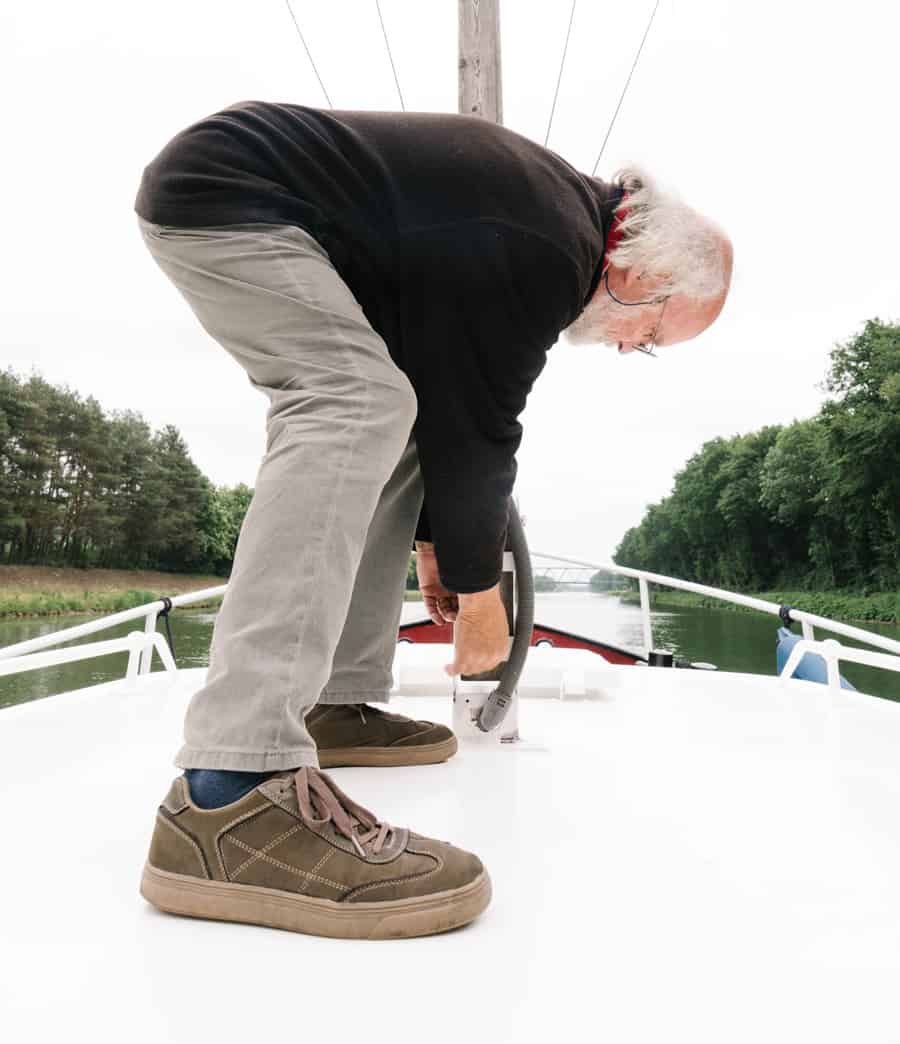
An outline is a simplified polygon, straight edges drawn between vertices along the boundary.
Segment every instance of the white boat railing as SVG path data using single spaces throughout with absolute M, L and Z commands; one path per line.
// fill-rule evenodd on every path
M 162 636 L 156 630 L 159 614 L 172 608 L 204 602 L 225 595 L 227 584 L 181 594 L 103 616 L 97 619 L 0 648 L 0 676 L 121 651 L 129 651 L 127 676 L 150 673 L 154 648 L 158 652 L 167 670 L 176 670 L 174 659 Z M 884 669 L 900 671 L 900 642 L 867 630 L 793 608 L 788 609 L 770 601 L 663 575 L 608 563 L 603 564 L 532 551 L 533 558 L 564 563 L 576 567 L 636 579 L 639 585 L 644 654 L 653 650 L 653 633 L 649 589 L 649 583 L 704 595 L 801 623 L 803 639 L 794 649 L 804 646 L 792 659 L 791 674 L 805 651 L 824 655 L 830 680 L 839 676 L 832 666 L 838 659 L 851 660 Z M 141 618 L 145 620 L 143 632 L 135 631 L 122 638 L 86 644 L 69 649 L 52 649 L 58 645 Z M 885 650 L 896 655 L 885 657 L 869 654 L 867 659 L 860 659 L 859 654 L 866 652 L 831 641 L 823 643 L 815 641 L 815 627 Z
M 172 608 L 203 602 L 223 595 L 228 587 L 224 585 L 182 594 L 116 612 L 82 624 L 45 634 L 0 648 L 0 666 L 6 659 L 15 658 L 21 664 L 25 664 L 25 655 L 48 649 L 72 640 L 112 628 L 123 623 L 144 618 L 144 635 L 157 635 L 156 627 L 159 614 Z M 146 644 L 140 651 L 140 662 L 136 673 L 145 674 L 150 672 L 153 648 L 160 648 L 153 643 Z M 67 661 L 61 658 L 42 662 L 40 667 Z M 100 643 L 91 643 L 76 648 L 85 649 L 96 648 Z M 68 650 L 57 650 L 56 655 L 60 656 Z M 28 670 L 28 666 L 19 666 L 18 670 Z
M 125 678 L 132 679 L 138 672 L 138 660 L 145 651 L 149 653 L 148 662 L 153 650 L 157 651 L 166 670 L 175 672 L 177 668 L 174 659 L 163 635 L 158 633 L 151 634 L 135 630 L 125 636 L 63 649 L 55 649 L 8 657 L 0 658 L 0 677 L 41 668 L 127 651 L 129 655 Z
M 769 601 L 663 575 L 613 564 L 600 564 L 533 551 L 532 558 L 552 560 L 595 571 L 605 572 L 638 580 L 643 630 L 643 641 L 645 654 L 653 648 L 653 638 L 649 587 L 649 583 L 704 595 L 780 617 L 785 607 Z M 789 608 L 788 618 L 801 624 L 803 638 L 808 641 L 815 641 L 815 627 L 883 649 L 900 655 L 900 641 L 867 630 L 794 608 Z

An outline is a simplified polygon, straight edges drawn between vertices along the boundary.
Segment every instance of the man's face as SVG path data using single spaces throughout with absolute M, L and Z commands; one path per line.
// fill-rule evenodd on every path
M 692 339 L 709 327 L 719 314 L 727 297 L 728 287 L 717 297 L 701 302 L 676 294 L 662 301 L 646 304 L 634 303 L 653 299 L 658 295 L 660 280 L 648 280 L 629 270 L 610 266 L 584 311 L 563 333 L 564 338 L 573 345 L 602 344 L 617 347 L 621 353 L 631 352 L 638 346 L 656 345 L 662 347 Z M 731 248 L 725 245 L 729 281 L 731 269 Z
M 635 344 L 649 345 L 662 335 L 662 324 L 669 302 L 663 301 L 652 304 L 623 306 L 612 299 L 601 284 L 578 319 L 562 332 L 568 342 L 575 345 L 602 344 L 618 348 L 622 352 L 632 351 Z

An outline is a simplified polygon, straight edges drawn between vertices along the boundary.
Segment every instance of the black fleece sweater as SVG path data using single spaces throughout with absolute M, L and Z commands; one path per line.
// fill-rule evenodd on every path
M 499 580 L 508 509 L 522 429 L 517 418 L 558 334 L 579 316 L 598 283 L 606 238 L 621 189 L 578 172 L 556 154 L 507 129 L 477 118 L 447 114 L 323 110 L 299 105 L 250 100 L 228 106 L 180 131 L 144 169 L 134 210 L 146 220 L 183 228 L 245 222 L 293 224 L 307 230 L 322 246 L 416 391 L 419 409 L 414 429 L 425 489 L 425 502 L 416 537 L 434 541 L 443 583 L 460 593 L 487 589 Z

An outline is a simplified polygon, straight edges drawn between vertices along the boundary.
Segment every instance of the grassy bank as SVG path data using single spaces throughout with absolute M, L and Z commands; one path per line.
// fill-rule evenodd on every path
M 752 596 L 834 619 L 849 622 L 877 622 L 900 623 L 900 592 L 883 592 L 866 595 L 837 591 L 812 592 L 792 591 L 753 593 Z M 652 606 L 661 610 L 684 608 L 716 608 L 734 611 L 751 612 L 755 611 L 707 596 L 681 591 L 664 590 L 651 593 Z M 631 604 L 639 604 L 639 596 L 635 591 L 620 597 Z
M 227 582 L 223 577 L 170 573 L 148 570 L 81 569 L 43 566 L 0 566 L 0 617 L 18 617 L 56 615 L 91 612 L 101 614 L 119 611 L 169 596 L 222 585 Z M 216 605 L 220 599 L 212 599 L 204 605 Z
M 171 573 L 148 570 L 83 569 L 45 566 L 0 566 L 0 617 L 22 617 L 87 613 L 107 614 L 142 605 L 160 598 L 223 585 L 228 579 L 216 576 Z M 421 601 L 421 593 L 416 590 L 406 591 L 406 601 Z M 202 603 L 197 603 L 196 607 L 217 605 L 221 599 L 216 598 Z

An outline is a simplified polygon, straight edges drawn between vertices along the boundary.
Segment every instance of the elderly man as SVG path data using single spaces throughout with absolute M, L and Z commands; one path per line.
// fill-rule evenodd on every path
M 171 912 L 263 924 L 338 937 L 397 937 L 439 932 L 474 919 L 490 901 L 490 879 L 476 855 L 385 823 L 350 799 L 320 767 L 413 765 L 446 760 L 457 748 L 450 729 L 380 710 L 387 699 L 410 546 L 416 545 L 420 583 L 433 619 L 455 621 L 452 674 L 481 672 L 504 659 L 508 630 L 499 594 L 502 554 L 525 400 L 561 332 L 573 343 L 609 343 L 626 353 L 694 338 L 716 318 L 728 293 L 732 248 L 720 229 L 630 170 L 609 183 L 581 174 L 555 154 L 502 127 L 475 118 L 440 114 L 330 111 L 248 100 L 208 116 L 176 135 L 144 170 L 135 205 L 144 242 L 204 327 L 268 398 L 267 443 L 212 640 L 207 678 L 188 708 L 177 776 L 159 809 L 141 889 L 148 901 Z

